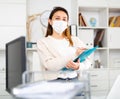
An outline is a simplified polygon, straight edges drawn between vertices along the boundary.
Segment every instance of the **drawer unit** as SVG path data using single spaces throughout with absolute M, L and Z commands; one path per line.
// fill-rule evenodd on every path
M 90 79 L 93 80 L 101 80 L 108 79 L 108 73 L 109 73 L 107 69 L 106 70 L 100 69 L 102 70 L 96 70 L 98 69 L 94 70 L 91 70 L 90 73 Z
M 98 80 L 94 81 L 91 81 L 90 84 L 91 87 L 91 91 L 97 91 L 104 90 L 102 91 L 107 90 L 109 89 L 109 84 L 108 80 L 101 81 L 103 80 L 99 81 L 101 80 L 97 81 Z
M 99 91 L 103 90 L 104 91 L 109 89 L 109 85 L 108 72 L 109 74 L 108 69 L 101 69 L 97 70 L 99 69 L 93 69 L 95 70 L 90 70 L 90 81 L 91 91 Z

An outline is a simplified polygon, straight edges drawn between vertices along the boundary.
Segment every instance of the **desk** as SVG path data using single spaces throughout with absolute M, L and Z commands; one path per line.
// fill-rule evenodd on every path
M 90 93 L 90 91 L 89 86 L 90 88 L 89 82 L 89 78 L 88 73 L 83 74 L 80 78 L 77 79 L 79 80 L 72 82 L 74 81 L 70 82 L 53 82 L 52 80 L 52 82 L 48 80 L 49 81 L 39 79 L 38 78 L 36 82 L 34 79 L 30 79 L 35 77 L 33 77 L 35 73 L 39 73 L 40 72 L 28 72 L 26 76 L 26 72 L 25 75 L 23 77 L 24 79 L 23 80 L 24 83 L 23 84 L 19 86 L 14 88 L 13 91 L 13 95 L 15 95 L 17 97 L 24 98 L 29 99 L 27 98 L 32 98 L 32 99 L 37 97 L 39 99 L 56 99 L 56 97 L 60 99 L 72 99 L 74 97 L 76 98 L 74 99 L 81 99 L 80 97 L 83 97 L 81 98 L 83 99 L 89 99 L 91 98 Z M 27 78 L 28 81 L 26 83 L 24 80 Z M 79 96 L 76 96 L 77 93 L 80 93 Z M 41 72 L 40 73 L 40 74 L 44 75 Z M 75 97 L 79 97 L 80 98 L 77 98 Z M 47 74 L 49 74 L 48 71 Z
M 21 85 L 17 87 L 12 90 L 13 92 L 13 96 L 14 94 L 17 98 L 30 99 L 37 99 L 35 98 L 40 99 L 57 99 L 55 98 L 60 99 L 71 99 L 75 96 L 76 96 L 77 93 L 80 93 L 80 95 L 84 95 L 83 91 L 84 89 L 85 84 L 82 82 L 75 82 L 77 83 L 69 82 L 62 83 L 60 82 L 51 82 L 42 81 L 38 82 L 28 84 L 22 85 Z

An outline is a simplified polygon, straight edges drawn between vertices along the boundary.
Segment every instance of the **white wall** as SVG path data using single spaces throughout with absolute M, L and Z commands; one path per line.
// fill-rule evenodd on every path
M 0 49 L 3 48 L 3 49 L 5 48 L 5 44 L 11 40 L 21 35 L 26 35 L 26 4 L 25 0 L 21 0 L 21 2 L 19 1 L 20 2 L 13 0 L 1 0 L 0 3 Z

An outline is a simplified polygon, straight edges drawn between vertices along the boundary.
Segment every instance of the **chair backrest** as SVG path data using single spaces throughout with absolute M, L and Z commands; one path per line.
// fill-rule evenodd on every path
M 40 60 L 39 56 L 37 52 L 33 52 L 33 56 L 32 61 L 33 62 L 32 67 L 31 66 L 32 71 L 41 71 L 42 69 L 40 62 Z
M 32 76 L 34 81 L 37 81 L 44 78 L 43 77 L 41 74 L 42 70 L 41 62 L 40 64 L 40 58 L 37 52 L 33 52 L 33 56 L 32 60 L 33 64 L 32 63 L 31 71 L 33 72 L 33 76 Z

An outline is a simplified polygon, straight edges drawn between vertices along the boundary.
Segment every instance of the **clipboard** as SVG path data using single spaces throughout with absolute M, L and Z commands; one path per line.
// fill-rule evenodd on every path
M 94 52 L 98 47 L 98 46 L 91 48 L 87 50 L 86 50 L 76 58 L 72 61 L 77 62 L 78 59 L 80 59 L 80 62 L 84 62 L 86 58 Z
M 99 46 L 95 46 L 95 47 L 85 50 L 84 52 L 79 55 L 78 56 L 78 57 L 73 60 L 73 62 L 77 62 L 79 58 L 81 63 L 85 61 L 87 57 L 93 53 Z M 73 69 L 69 69 L 65 67 L 61 69 L 64 71 L 65 70 L 71 70 Z

